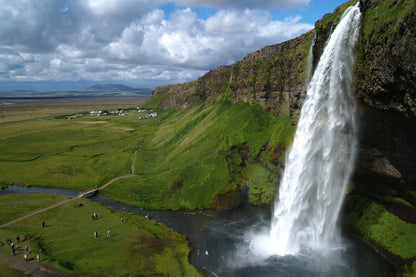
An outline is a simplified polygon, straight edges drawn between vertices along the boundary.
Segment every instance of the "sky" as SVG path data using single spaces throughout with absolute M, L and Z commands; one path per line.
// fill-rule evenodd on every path
M 42 91 L 65 90 L 79 90 L 98 83 L 122 84 L 134 87 L 155 87 L 160 85 L 180 83 L 197 79 L 208 71 L 222 65 L 228 65 L 242 59 L 246 55 L 268 45 L 279 43 L 298 36 L 312 29 L 315 22 L 325 14 L 331 12 L 339 5 L 346 1 L 338 0 L 80 0 L 0 0 L 0 75 L 0 91 L 11 90 L 28 90 L 32 89 Z

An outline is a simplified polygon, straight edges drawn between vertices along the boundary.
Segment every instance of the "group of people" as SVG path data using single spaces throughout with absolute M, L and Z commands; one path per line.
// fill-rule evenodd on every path
M 9 239 L 8 238 L 7 243 L 10 243 L 11 250 L 14 256 L 16 255 L 16 251 L 21 251 L 19 246 L 15 246 L 14 242 Z M 28 262 L 29 260 L 29 255 L 33 253 L 32 252 L 27 245 L 24 248 L 24 255 L 23 255 L 25 262 Z M 37 262 L 40 262 L 40 254 L 42 251 L 43 250 L 39 249 L 37 254 L 36 255 Z M 20 237 L 18 236 L 17 235 L 16 240 L 19 244 L 20 242 Z

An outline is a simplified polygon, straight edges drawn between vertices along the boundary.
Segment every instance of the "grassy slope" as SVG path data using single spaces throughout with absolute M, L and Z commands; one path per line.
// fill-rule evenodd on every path
M 156 125 L 154 130 L 150 132 L 143 147 L 138 153 L 135 172 L 139 177 L 123 180 L 105 190 L 105 194 L 118 200 L 148 208 L 183 209 L 206 208 L 219 205 L 218 195 L 240 190 L 244 185 L 248 185 L 251 203 L 268 204 L 274 195 L 279 168 L 270 163 L 270 159 L 276 158 L 272 151 L 279 145 L 287 145 L 291 138 L 293 130 L 290 126 L 291 118 L 283 116 L 273 118 L 264 113 L 258 104 L 251 105 L 241 102 L 231 105 L 226 101 L 221 101 L 211 106 L 200 105 L 184 110 L 161 112 L 161 117 L 153 119 Z
M 26 194 L 21 194 L 17 199 L 15 194 L 0 195 L 0 211 L 2 211 L 0 214 L 0 225 L 11 221 L 15 219 L 25 215 L 31 212 L 44 208 L 64 200 L 69 197 L 65 195 L 50 194 L 36 193 L 28 193 Z M 40 198 L 43 201 L 39 201 Z
M 198 272 L 188 262 L 189 249 L 185 237 L 176 233 L 162 224 L 152 220 L 147 220 L 142 216 L 135 214 L 117 212 L 86 199 L 78 199 L 64 205 L 31 217 L 15 224 L 10 227 L 0 229 L 0 237 L 3 242 L 7 238 L 15 238 L 18 234 L 24 242 L 16 243 L 22 248 L 27 245 L 33 251 L 29 258 L 34 258 L 37 250 L 42 248 L 41 259 L 43 264 L 50 264 L 62 270 L 72 273 L 86 273 L 98 276 L 152 276 L 156 274 L 169 274 L 169 276 L 199 276 Z M 8 195 L 9 206 L 8 210 L 1 209 L 0 214 L 2 218 L 10 209 L 18 212 L 24 212 L 25 208 L 17 204 L 28 199 L 26 195 Z M 56 200 L 56 196 L 49 194 L 37 195 L 40 202 Z M 10 247 L 6 246 L 0 247 L 0 251 L 11 255 Z M 99 219 L 93 221 L 90 216 L 95 212 L 99 215 Z M 23 251 L 18 251 L 16 259 L 23 259 Z M 46 223 L 46 228 L 41 228 L 40 223 L 43 219 Z M 106 236 L 106 231 L 110 229 L 111 237 Z M 121 217 L 125 217 L 125 223 L 121 224 Z M 93 233 L 98 232 L 98 238 L 94 238 Z

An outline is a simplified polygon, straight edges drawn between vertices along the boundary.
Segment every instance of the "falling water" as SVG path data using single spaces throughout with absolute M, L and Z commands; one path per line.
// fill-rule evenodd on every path
M 278 197 L 276 201 L 270 231 L 270 239 L 268 243 L 272 246 L 274 254 L 283 255 L 298 253 L 301 249 L 330 249 L 336 246 L 339 239 L 339 232 L 337 226 L 337 219 L 344 197 L 348 180 L 352 171 L 355 153 L 355 142 L 356 124 L 354 120 L 354 115 L 356 107 L 352 89 L 354 56 L 354 47 L 358 37 L 361 15 L 358 4 L 347 9 L 338 25 L 333 32 L 329 39 L 309 85 L 296 132 L 293 145 L 287 158 L 285 171 L 282 180 Z

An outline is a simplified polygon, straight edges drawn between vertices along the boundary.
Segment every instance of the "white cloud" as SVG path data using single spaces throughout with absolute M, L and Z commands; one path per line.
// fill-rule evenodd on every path
M 313 25 L 300 23 L 300 17 L 279 21 L 274 20 L 268 12 L 249 8 L 253 1 L 237 2 L 246 9 L 234 9 L 220 10 L 203 21 L 191 8 L 179 8 L 168 16 L 156 6 L 168 2 L 164 0 L 155 1 L 133 0 L 113 1 L 97 0 L 39 1 L 25 0 L 12 1 L 0 0 L 0 18 L 3 23 L 0 27 L 0 80 L 17 81 L 70 81 L 85 80 L 156 81 L 179 82 L 197 78 L 210 69 L 223 64 L 229 64 L 262 47 L 289 39 L 311 29 Z M 193 6 L 231 7 L 236 5 L 237 1 L 213 1 L 177 0 L 178 5 Z M 263 8 L 284 5 L 307 4 L 310 0 L 278 1 L 255 1 L 255 5 Z
M 309 4 L 312 0 L 176 0 L 175 2 L 180 5 L 193 7 L 198 6 L 202 6 L 218 8 L 235 8 L 244 9 L 246 8 L 255 9 L 284 8 L 291 8 L 301 4 L 305 5 Z

